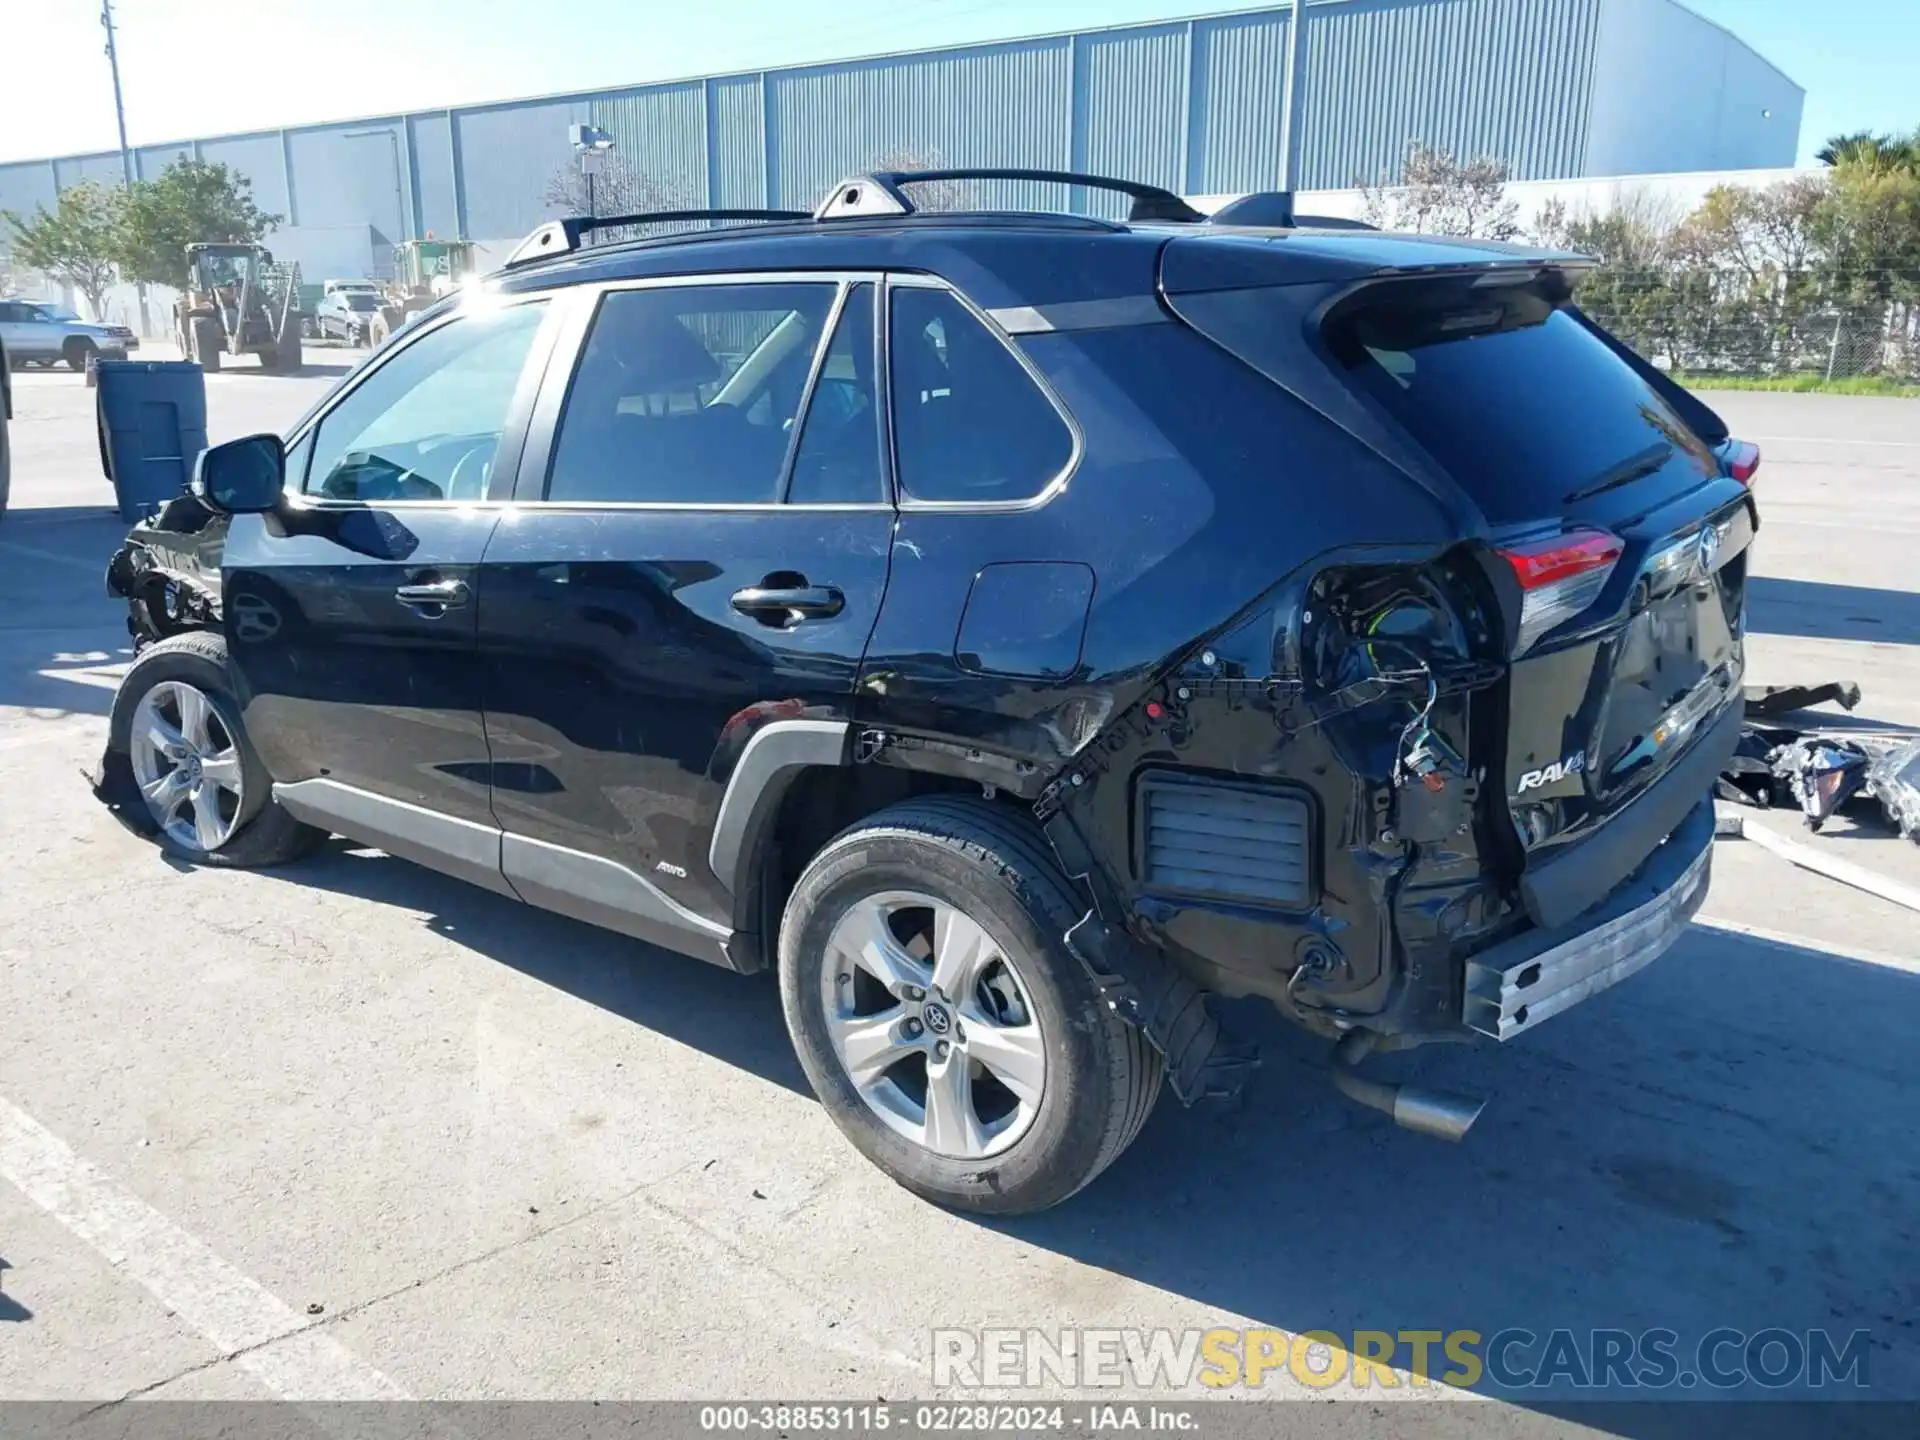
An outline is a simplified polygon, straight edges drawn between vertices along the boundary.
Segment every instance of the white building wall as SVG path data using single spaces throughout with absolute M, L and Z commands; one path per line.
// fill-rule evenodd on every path
M 1585 174 L 1607 176 L 1652 172 L 1739 170 L 1791 166 L 1797 158 L 1804 93 L 1788 76 L 1725 30 L 1670 0 L 1606 0 L 1601 12 L 1592 83 Z

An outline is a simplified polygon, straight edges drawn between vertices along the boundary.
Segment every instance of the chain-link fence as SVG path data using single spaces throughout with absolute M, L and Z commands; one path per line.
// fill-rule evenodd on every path
M 1576 299 L 1591 316 L 1658 364 L 1687 373 L 1750 377 L 1812 376 L 1832 380 L 1872 375 L 1902 382 L 1920 382 L 1920 305 L 1893 298 L 1900 278 L 1889 274 L 1863 276 L 1839 302 L 1821 286 L 1771 276 L 1758 283 L 1718 272 L 1657 271 L 1604 266 L 1582 281 Z

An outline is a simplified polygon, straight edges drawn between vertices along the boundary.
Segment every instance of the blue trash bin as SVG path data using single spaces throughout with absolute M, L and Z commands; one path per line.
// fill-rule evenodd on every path
M 205 382 L 200 366 L 191 362 L 103 360 L 97 362 L 97 421 L 103 470 L 113 486 L 119 515 L 130 524 L 184 491 L 198 453 L 207 447 Z

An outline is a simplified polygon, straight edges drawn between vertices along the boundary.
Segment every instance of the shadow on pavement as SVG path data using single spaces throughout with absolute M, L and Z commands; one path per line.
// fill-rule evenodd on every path
M 1809 581 L 1753 577 L 1748 582 L 1749 630 L 1759 633 L 1902 644 L 1920 644 L 1920 592 L 1877 589 Z
M 0 709 L 25 709 L 44 719 L 73 714 L 106 715 L 112 703 L 115 668 L 131 660 L 131 645 L 125 623 L 125 604 L 106 595 L 104 577 L 107 561 L 126 533 L 127 525 L 103 505 L 12 509 L 0 524 Z
M 32 1312 L 4 1293 L 0 1293 L 0 1323 L 21 1322 L 32 1319 Z M 4 1258 L 0 1258 L 0 1277 L 7 1270 L 12 1268 Z
M 259 873 L 294 883 L 429 912 L 428 927 L 481 954 L 608 1011 L 799 1093 L 811 1093 L 786 1036 L 777 988 L 770 976 L 742 976 L 620 935 L 535 908 L 395 858 L 335 840 L 314 858 Z
M 1323 1075 L 1324 1047 L 1256 1003 L 1224 1007 L 1229 1023 L 1260 1046 L 1265 1061 L 1242 1113 L 1185 1112 L 1166 1095 L 1139 1142 L 1101 1180 L 1060 1209 L 987 1224 L 1037 1247 L 1191 1298 L 1228 1325 L 1240 1317 L 1290 1331 L 1531 1331 L 1539 1340 L 1508 1352 L 1515 1365 L 1539 1364 L 1549 1331 L 1672 1329 L 1682 1370 L 1691 1372 L 1700 1340 L 1716 1327 L 1829 1331 L 1837 1350 L 1865 1329 L 1871 1396 L 1920 1398 L 1914 1315 L 1920 1307 L 1920 1128 L 1910 1122 L 1920 1067 L 1920 975 L 1698 926 L 1668 956 L 1626 985 L 1506 1047 L 1437 1047 L 1383 1062 L 1387 1075 L 1493 1097 L 1483 1120 L 1459 1147 L 1406 1133 L 1337 1097 Z M 504 899 L 400 861 L 336 844 L 311 861 L 270 872 L 283 880 L 428 911 L 433 929 L 549 985 L 797 1092 L 807 1087 L 790 1049 L 772 976 L 741 977 Z M 1608 1410 L 1616 1434 L 1697 1434 L 1662 1405 Z M 1593 1396 L 1570 1377 L 1544 1389 L 1478 1388 L 1532 1406 Z M 1673 1389 L 1623 1393 L 1667 1400 L 1695 1395 Z M 1032 1323 L 1071 1325 L 1065 1312 Z M 1774 1398 L 1751 1386 L 1739 1398 Z

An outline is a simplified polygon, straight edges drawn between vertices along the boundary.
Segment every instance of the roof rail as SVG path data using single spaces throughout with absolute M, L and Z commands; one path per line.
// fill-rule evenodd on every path
M 879 171 L 848 177 L 833 188 L 811 217 L 818 221 L 841 219 L 912 215 L 919 209 L 901 187 L 920 183 L 957 180 L 1011 180 L 1066 184 L 1119 192 L 1133 197 L 1128 220 L 1203 223 L 1207 217 L 1170 190 L 1138 182 L 1067 171 L 996 167 L 955 167 L 912 171 Z
M 667 210 L 608 217 L 564 217 L 544 223 L 528 235 L 509 255 L 502 268 L 509 269 L 536 260 L 578 251 L 583 236 L 599 230 L 620 229 L 641 224 L 711 220 L 805 221 L 813 218 L 808 212 L 791 210 L 725 208 Z

